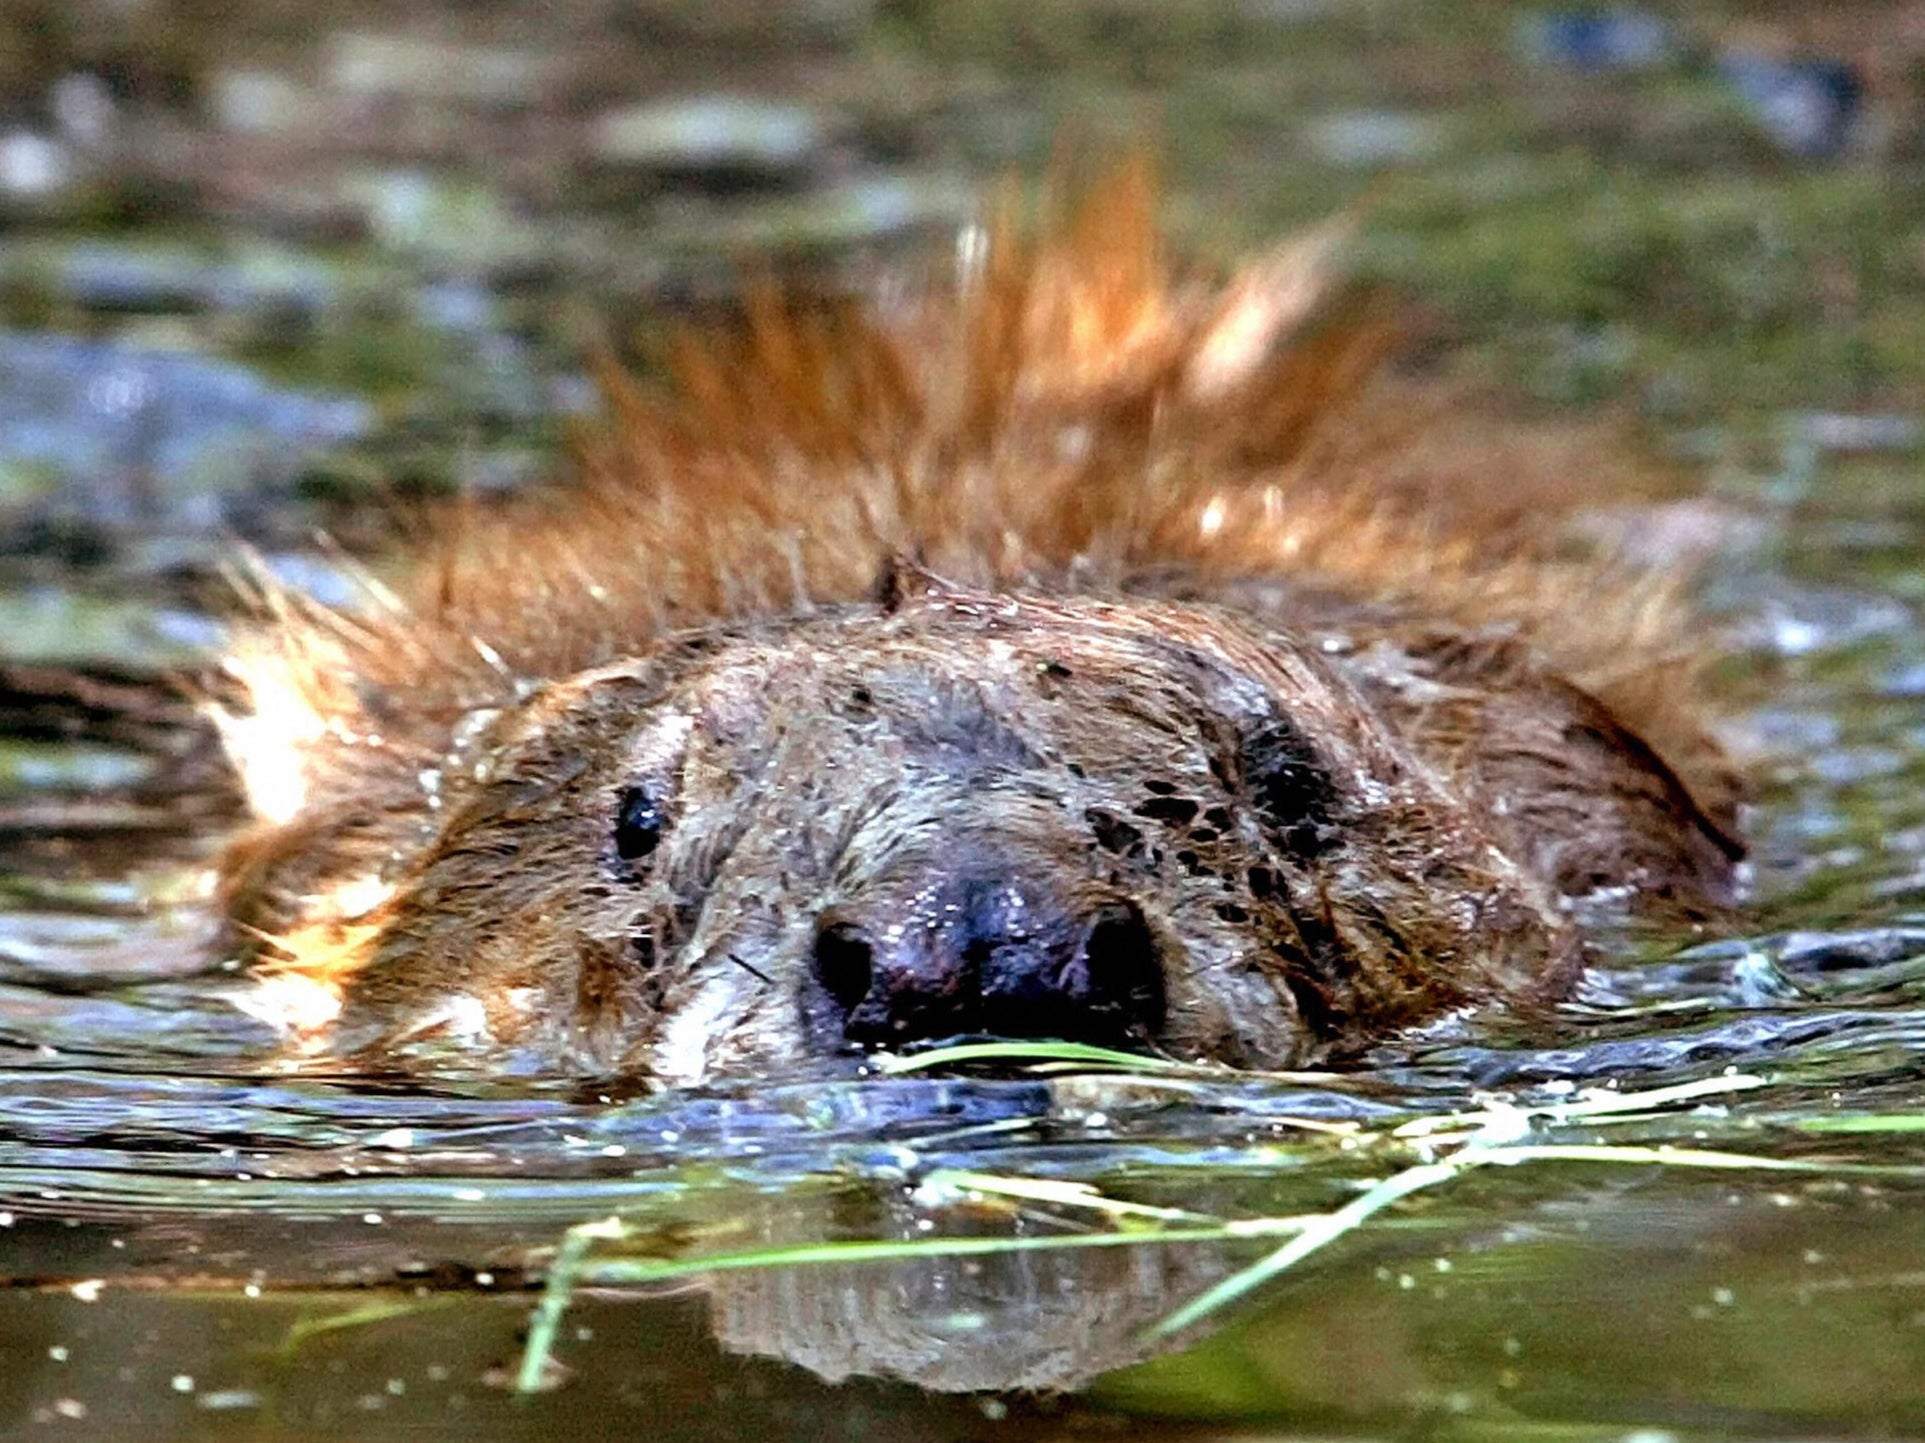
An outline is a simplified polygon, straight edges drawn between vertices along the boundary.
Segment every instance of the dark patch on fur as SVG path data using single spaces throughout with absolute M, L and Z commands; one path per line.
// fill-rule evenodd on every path
M 1099 809 L 1091 808 L 1084 813 L 1086 822 L 1090 825 L 1099 846 L 1107 851 L 1120 855 L 1132 855 L 1140 848 L 1144 834 L 1137 828 L 1112 813 Z
M 1243 777 L 1267 830 L 1285 854 L 1305 859 L 1324 851 L 1335 833 L 1333 822 L 1338 800 L 1336 785 L 1308 739 L 1292 721 L 1277 716 L 1243 737 L 1241 748 Z
M 1196 817 L 1200 809 L 1198 803 L 1190 799 L 1171 796 L 1159 796 L 1140 804 L 1133 809 L 1135 815 L 1154 820 L 1170 822 L 1180 825 L 1186 825 Z

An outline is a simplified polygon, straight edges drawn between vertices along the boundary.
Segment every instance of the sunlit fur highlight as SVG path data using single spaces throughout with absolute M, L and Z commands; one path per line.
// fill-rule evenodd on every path
M 1380 373 L 1393 327 L 1337 284 L 1351 235 L 1339 225 L 1293 241 L 1214 287 L 1165 259 L 1147 172 L 1132 166 L 1024 225 L 1012 205 L 964 237 L 954 278 L 895 304 L 822 303 L 755 288 L 739 328 L 680 335 L 658 386 L 606 372 L 607 418 L 582 442 L 580 474 L 566 490 L 451 521 L 390 596 L 376 589 L 352 615 L 269 590 L 226 661 L 244 696 L 218 719 L 258 821 L 222 863 L 225 892 L 259 937 L 263 963 L 338 994 L 379 931 L 382 908 L 342 908 L 338 879 L 394 876 L 433 825 L 435 780 L 458 758 L 463 721 L 524 698 L 538 684 L 646 650 L 664 632 L 740 617 L 791 614 L 867 595 L 888 558 L 907 557 L 960 584 L 1104 592 L 1287 579 L 1293 593 L 1403 609 L 1445 625 L 1514 635 L 1653 743 L 1711 812 L 1729 808 L 1733 790 L 1689 705 L 1677 599 L 1669 579 L 1605 560 L 1570 561 L 1563 520 L 1575 505 L 1609 495 L 1630 472 L 1598 429 L 1519 426 L 1446 392 Z

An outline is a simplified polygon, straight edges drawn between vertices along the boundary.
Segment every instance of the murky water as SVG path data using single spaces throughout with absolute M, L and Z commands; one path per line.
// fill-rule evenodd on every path
M 628 93 L 579 54 L 559 97 L 530 100 L 540 46 L 350 34 L 298 37 L 323 59 L 278 70 L 288 39 L 263 5 L 259 53 L 208 59 L 197 144 L 234 147 L 227 170 L 161 147 L 185 189 L 132 235 L 98 234 L 86 186 L 145 191 L 157 162 L 130 139 L 116 160 L 56 107 L 0 138 L 0 179 L 19 240 L 0 255 L 0 725 L 0 1405 L 0 1433 L 33 1437 L 784 1437 L 1905 1435 L 1925 1431 L 1925 649 L 1925 504 L 1914 419 L 1812 362 L 1809 392 L 1780 398 L 1756 367 L 1690 403 L 1652 402 L 1719 522 L 1705 590 L 1734 641 L 1735 741 L 1758 759 L 1756 903 L 1741 937 L 1625 937 L 1550 1023 L 1465 1018 L 1388 1047 L 1357 1073 L 1286 1078 L 1008 1066 L 628 1097 L 506 1083 L 390 1086 L 277 1067 L 199 945 L 193 880 L 230 803 L 162 669 L 206 655 L 237 538 L 319 592 L 340 586 L 334 553 L 310 540 L 317 519 L 353 541 L 370 490 L 519 484 L 546 464 L 550 416 L 582 404 L 576 364 L 552 319 L 580 287 L 608 305 L 705 296 L 743 242 L 834 264 L 943 212 L 951 161 L 1033 153 L 994 127 L 980 89 L 907 119 L 876 98 L 893 62 L 866 25 L 916 24 L 993 70 L 1001 51 L 907 8 L 800 7 L 799 58 L 745 50 L 734 30 L 675 35 L 794 88 L 793 67 L 837 74 L 854 137 L 753 107 L 610 120 L 568 143 L 670 149 L 619 214 L 608 174 L 561 198 L 515 168 L 513 206 L 481 182 L 448 117 L 549 145 L 594 98 Z M 23 95 L 72 75 L 109 75 L 104 113 L 131 125 L 155 74 L 94 63 L 82 26 Z M 1248 176 L 1260 150 L 1181 116 L 1171 148 L 1218 178 Z M 272 119 L 332 91 L 369 100 L 328 153 Z M 1345 144 L 1451 146 L 1449 125 L 1339 110 Z M 20 133 L 48 139 L 81 174 L 74 193 L 22 190 Z M 1562 400 L 1594 383 L 1606 326 L 1545 373 Z M 1435 95 L 1387 53 L 1406 41 L 1379 20 L 1373 87 Z M 1273 100 L 1236 71 L 1220 118 L 1233 134 Z M 1750 309 L 1720 343 L 1764 354 Z M 307 200 L 271 183 L 272 160 L 315 184 Z M 1568 162 L 1520 159 L 1517 194 Z M 1210 58 L 1213 32 L 1177 28 L 1166 39 Z M 1162 64 L 1124 24 L 1114 54 Z M 1769 310 L 1771 272 L 1750 269 L 1744 294 Z M 1408 42 L 1447 57 L 1447 26 Z M 619 31 L 631 60 L 662 40 Z

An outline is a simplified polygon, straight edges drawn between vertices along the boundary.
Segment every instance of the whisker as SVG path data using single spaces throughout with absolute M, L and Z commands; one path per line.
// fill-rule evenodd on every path
M 767 985 L 774 986 L 773 979 L 768 975 L 735 953 L 725 954 L 728 961 L 740 967 Z

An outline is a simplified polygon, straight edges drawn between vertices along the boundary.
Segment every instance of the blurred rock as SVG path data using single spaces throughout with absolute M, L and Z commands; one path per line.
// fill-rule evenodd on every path
M 115 599 L 91 595 L 69 587 L 39 586 L 24 591 L 0 590 L 0 634 L 6 638 L 6 655 L 10 664 L 64 665 L 86 663 L 118 663 L 137 670 L 164 667 L 206 651 L 217 637 L 210 622 L 158 609 L 150 598 Z
M 1516 33 L 1518 51 L 1539 64 L 1552 64 L 1587 72 L 1648 69 L 1669 62 L 1675 53 L 1671 32 L 1663 20 L 1647 12 L 1629 7 L 1575 9 L 1532 16 L 1519 22 Z
M 538 252 L 541 244 L 533 228 L 508 208 L 499 194 L 489 186 L 451 174 L 424 169 L 406 169 L 362 173 L 348 178 L 343 189 L 362 209 L 374 240 L 390 249 L 457 263 L 473 271 L 513 264 Z
M 591 141 L 592 155 L 605 164 L 679 174 L 714 172 L 775 176 L 798 170 L 816 158 L 826 141 L 825 129 L 812 111 L 800 105 L 735 96 L 715 95 L 638 105 L 608 112 L 596 122 Z
M 1840 648 L 1882 636 L 1910 635 L 1916 623 L 1911 611 L 1899 600 L 1883 594 L 1854 592 L 1838 588 L 1796 587 L 1781 581 L 1749 608 L 1734 632 L 1735 641 L 1787 657 L 1802 657 L 1825 649 Z
M 1749 108 L 1761 130 L 1783 150 L 1805 159 L 1830 159 L 1843 153 L 1866 133 L 1866 86 L 1855 64 L 1834 58 L 1785 59 L 1729 51 L 1718 60 L 1718 71 Z
M 308 313 L 319 309 L 333 297 L 334 279 L 325 264 L 288 253 L 264 249 L 247 256 L 216 260 L 186 246 L 132 245 L 103 240 L 27 247 L 0 259 L 0 279 L 30 278 L 47 287 L 62 300 L 88 310 L 144 314 L 244 310 L 272 307 Z
M 66 139 L 84 147 L 96 147 L 105 143 L 113 132 L 117 118 L 117 108 L 110 89 L 101 77 L 93 73 L 81 71 L 63 76 L 53 85 L 50 96 L 50 107 L 57 125 Z
M 498 323 L 496 298 L 481 286 L 462 281 L 433 281 L 423 286 L 412 298 L 413 313 L 425 324 L 446 330 L 465 332 L 480 335 L 494 330 Z
M 835 250 L 932 226 L 958 223 L 969 215 L 981 193 L 969 183 L 930 178 L 880 177 L 748 202 L 693 201 L 662 206 L 655 232 L 656 244 L 663 253 L 702 257 L 760 251 L 789 254 Z
M 549 76 L 550 62 L 546 54 L 521 48 L 498 48 L 427 37 L 350 31 L 336 36 L 328 44 L 323 73 L 328 87 L 349 95 L 372 97 L 389 96 L 503 107 L 524 105 L 535 99 Z
M 71 153 L 58 141 L 30 130 L 17 129 L 0 136 L 0 193 L 11 199 L 40 200 L 53 195 L 70 185 L 75 177 Z
M 1312 151 L 1327 163 L 1352 169 L 1410 162 L 1432 157 L 1442 146 L 1442 129 L 1435 121 L 1416 115 L 1388 111 L 1364 110 L 1334 113 L 1309 121 L 1305 137 Z
M 17 521 L 62 517 L 96 528 L 163 525 L 199 531 L 221 526 L 226 518 L 221 494 L 292 476 L 310 453 L 365 433 L 373 422 L 371 407 L 358 399 L 291 392 L 234 363 L 65 337 L 0 333 L 0 464 L 50 476 L 63 484 L 48 488 Z
M 156 760 L 125 750 L 68 743 L 36 742 L 9 738 L 0 745 L 0 795 L 52 789 L 83 791 L 123 788 L 148 778 L 156 768 Z
M 1850 454 L 1911 451 L 1918 448 L 1925 439 L 1925 428 L 1917 417 L 1899 414 L 1867 415 L 1830 412 L 1809 412 L 1793 416 L 1790 420 L 1794 440 L 1829 451 Z
M 266 70 L 235 69 L 218 72 L 210 78 L 208 89 L 209 105 L 214 122 L 225 130 L 245 134 L 262 134 L 289 131 L 309 116 L 313 104 L 307 91 L 284 74 Z

